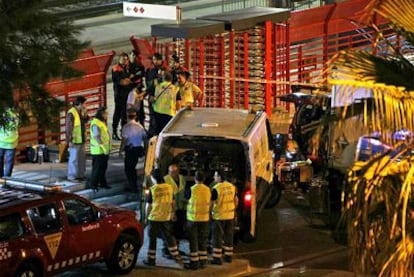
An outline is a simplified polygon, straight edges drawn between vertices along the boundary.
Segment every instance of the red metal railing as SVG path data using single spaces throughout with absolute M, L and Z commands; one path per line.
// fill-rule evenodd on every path
M 170 55 L 179 49 L 184 64 L 191 70 L 193 79 L 203 90 L 205 94 L 205 99 L 204 103 L 206 107 L 223 107 L 249 109 L 258 104 L 263 105 L 270 116 L 274 108 L 282 105 L 276 96 L 290 92 L 290 84 L 325 84 L 326 80 L 324 74 L 329 59 L 340 50 L 353 49 L 362 49 L 382 54 L 387 48 L 376 44 L 376 34 L 373 29 L 359 22 L 366 15 L 364 8 L 366 4 L 366 0 L 351 0 L 348 1 L 301 11 L 292 12 L 289 21 L 277 23 L 266 22 L 249 30 L 212 35 L 204 38 L 188 40 L 162 41 L 155 37 L 149 38 L 130 38 L 135 49 L 141 49 L 145 48 L 147 53 L 160 52 L 166 56 L 167 62 Z M 383 31 L 386 37 L 396 45 L 401 44 L 401 38 L 396 36 L 388 27 L 386 20 L 378 15 L 372 20 Z
M 92 49 L 90 49 L 83 52 L 79 59 L 71 63 L 72 67 L 84 73 L 82 77 L 69 80 L 52 80 L 45 85 L 45 89 L 53 96 L 69 105 L 79 94 L 88 99 L 86 103 L 88 110 L 88 114 L 92 117 L 99 106 L 106 105 L 106 75 L 115 53 L 114 51 L 100 55 L 96 55 Z M 58 112 L 60 120 L 59 126 L 51 126 L 48 129 L 40 130 L 35 119 L 32 119 L 32 123 L 28 126 L 21 127 L 19 131 L 20 136 L 18 150 L 20 152 L 28 146 L 35 145 L 40 143 L 53 144 L 58 144 L 65 141 L 65 120 L 67 109 Z

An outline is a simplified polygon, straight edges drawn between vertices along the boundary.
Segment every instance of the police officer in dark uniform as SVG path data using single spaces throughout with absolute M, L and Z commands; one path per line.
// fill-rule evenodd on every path
M 136 121 L 137 114 L 134 108 L 127 109 L 128 123 L 123 126 L 122 131 L 122 139 L 121 146 L 119 151 L 125 150 L 124 166 L 126 175 L 128 180 L 128 185 L 126 188 L 127 191 L 132 192 L 138 192 L 138 199 L 141 199 L 142 193 L 142 186 L 138 186 L 137 181 L 137 175 L 136 166 L 140 157 L 143 157 L 145 152 L 144 148 L 146 141 L 146 134 L 145 130 L 141 124 Z

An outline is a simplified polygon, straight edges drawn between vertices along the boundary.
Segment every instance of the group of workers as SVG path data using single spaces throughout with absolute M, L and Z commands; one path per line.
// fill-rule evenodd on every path
M 77 96 L 67 114 L 66 121 L 66 139 L 68 147 L 69 156 L 68 163 L 68 174 L 67 179 L 73 182 L 85 180 L 86 163 L 85 162 L 86 124 L 89 119 L 86 109 L 86 98 L 83 96 Z M 88 183 L 89 187 L 96 191 L 100 188 L 110 189 L 111 187 L 107 182 L 105 177 L 111 148 L 111 138 L 107 126 L 108 112 L 106 107 L 99 107 L 96 111 L 94 118 L 90 122 L 90 152 L 92 159 L 92 171 Z M 144 149 L 147 135 L 145 130 L 141 124 L 137 121 L 137 113 L 135 109 L 128 109 L 127 113 L 128 117 L 128 122 L 123 126 L 122 133 L 122 140 L 120 150 L 125 150 L 124 167 L 128 183 L 125 189 L 130 192 L 141 193 L 137 184 L 138 176 L 135 168 L 140 157 L 144 157 Z
M 128 53 L 121 54 L 117 64 L 112 68 L 112 77 L 114 85 L 115 108 L 112 125 L 112 138 L 107 127 L 108 112 L 106 107 L 99 107 L 90 123 L 90 153 L 92 157 L 92 171 L 87 185 L 96 191 L 100 188 L 111 189 L 105 178 L 111 146 L 111 140 L 122 140 L 120 149 L 125 151 L 125 172 L 128 182 L 126 190 L 138 193 L 138 200 L 142 197 L 142 186 L 138 186 L 136 167 L 139 158 L 144 156 L 147 138 L 158 134 L 181 107 L 191 108 L 202 105 L 202 90 L 189 80 L 190 74 L 188 70 L 181 66 L 178 56 L 173 56 L 171 69 L 165 65 L 162 57 L 158 52 L 153 55 L 153 67 L 146 70 L 140 62 L 135 51 Z M 148 255 L 144 263 L 148 265 L 155 265 L 156 241 L 160 233 L 169 249 L 163 252 L 181 263 L 181 257 L 177 241 L 187 236 L 190 244 L 190 263 L 184 266 L 193 270 L 206 267 L 208 259 L 207 245 L 210 235 L 213 246 L 212 264 L 222 265 L 222 261 L 231 262 L 233 250 L 233 232 L 235 213 L 238 203 L 236 187 L 226 179 L 225 173 L 219 170 L 215 172 L 213 185 L 208 186 L 204 184 L 204 175 L 200 170 L 195 173 L 193 186 L 187 186 L 185 178 L 180 175 L 177 164 L 171 164 L 167 176 L 162 176 L 160 169 L 154 169 L 151 174 L 152 185 L 146 200 L 146 220 L 148 225 L 149 243 Z M 90 120 L 86 108 L 86 98 L 80 94 L 74 99 L 72 107 L 68 110 L 66 118 L 66 139 L 69 155 L 67 174 L 68 180 L 75 182 L 85 180 L 86 164 L 85 144 L 86 140 L 86 124 Z M 11 176 L 18 139 L 18 116 L 10 109 L 5 113 L 7 124 L 0 129 L 0 177 Z M 148 132 L 144 127 L 144 99 L 148 100 L 149 106 L 150 122 Z M 118 134 L 119 121 L 122 125 L 121 138 Z M 4 170 L 3 159 L 6 165 Z
M 155 52 L 152 58 L 152 67 L 145 69 L 141 61 L 142 57 L 141 58 L 134 49 L 128 53 L 121 53 L 118 62 L 112 69 L 112 76 L 114 95 L 115 107 L 112 124 L 112 139 L 117 140 L 121 139 L 118 134 L 119 122 L 123 127 L 127 121 L 127 110 L 132 108 L 136 110 L 140 124 L 145 127 L 144 99 L 148 100 L 149 120 L 148 136 L 151 137 L 159 134 L 176 112 L 183 107 L 188 107 L 201 106 L 203 94 L 200 88 L 189 80 L 190 75 L 189 70 L 180 65 L 180 60 L 177 55 L 173 55 L 171 59 L 173 62 L 170 68 L 165 62 L 161 54 Z
M 228 179 L 222 170 L 215 171 L 213 183 L 208 186 L 204 183 L 205 177 L 201 171 L 196 172 L 194 178 L 194 184 L 188 186 L 184 177 L 180 174 L 177 164 L 170 164 L 167 176 L 163 176 L 161 170 L 156 168 L 151 171 L 151 180 L 152 184 L 146 202 L 146 213 L 145 220 L 148 225 L 149 246 L 146 260 L 143 261 L 145 265 L 156 266 L 156 254 L 157 238 L 160 232 L 168 247 L 168 251 L 170 256 L 180 264 L 182 263 L 181 253 L 178 242 L 186 236 L 188 237 L 190 249 L 189 258 L 190 262 L 183 265 L 188 269 L 196 270 L 208 266 L 208 242 L 211 238 L 212 246 L 212 259 L 210 264 L 221 265 L 223 260 L 228 263 L 232 263 L 234 224 L 236 209 L 238 202 L 236 187 Z

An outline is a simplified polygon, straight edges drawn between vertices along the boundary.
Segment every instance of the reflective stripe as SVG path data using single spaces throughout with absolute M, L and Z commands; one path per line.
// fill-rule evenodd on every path
M 190 261 L 199 261 L 199 256 L 197 252 L 191 252 L 190 255 Z
M 155 260 L 156 256 L 156 250 L 154 249 L 148 249 L 147 255 L 148 259 L 151 259 Z
M 82 256 L 79 256 L 58 262 L 51 264 L 47 266 L 47 271 L 49 272 L 62 269 L 68 266 L 72 266 L 72 265 L 80 263 L 81 261 L 84 262 L 91 260 L 100 258 L 101 254 L 100 250 L 95 252 L 91 252 Z
M 233 254 L 233 247 L 225 246 L 223 246 L 224 251 L 224 255 L 227 256 L 232 256 Z
M 199 260 L 207 260 L 207 254 L 208 256 L 207 251 L 200 251 L 198 252 L 199 256 Z

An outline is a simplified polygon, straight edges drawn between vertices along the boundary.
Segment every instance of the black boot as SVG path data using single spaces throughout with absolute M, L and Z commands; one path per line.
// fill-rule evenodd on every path
M 121 140 L 121 139 L 118 135 L 117 130 L 113 130 L 112 136 L 112 140 Z
M 147 258 L 149 259 L 144 260 L 143 263 L 148 266 L 153 266 L 157 265 L 155 263 L 155 259 Z
M 211 264 L 218 265 L 222 265 L 222 261 L 221 258 L 213 257 L 213 261 L 212 259 Z
M 189 264 L 185 264 L 185 267 L 186 269 L 195 270 L 199 269 L 199 262 L 197 261 L 190 261 L 190 263 Z

